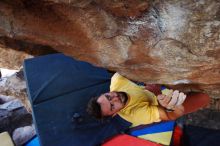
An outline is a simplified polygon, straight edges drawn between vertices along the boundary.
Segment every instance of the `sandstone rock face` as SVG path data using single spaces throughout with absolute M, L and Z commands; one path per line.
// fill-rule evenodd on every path
M 215 97 L 219 97 L 220 93 L 219 89 L 220 85 L 220 2 L 217 0 L 203 0 L 193 1 L 189 0 L 181 1 L 169 0 L 165 1 L 157 0 L 152 2 L 139 0 L 135 1 L 127 0 L 128 1 L 88 0 L 42 0 L 38 1 L 30 0 L 17 0 L 13 1 L 0 1 L 0 35 L 8 38 L 15 39 L 51 47 L 58 51 L 79 59 L 119 72 L 131 79 L 153 83 L 176 85 L 179 87 L 188 86 L 188 90 L 194 90 L 205 91 L 211 94 Z
M 21 51 L 14 50 L 2 44 L 0 44 L 0 67 L 3 68 L 16 69 L 16 70 L 20 69 L 24 59 L 31 58 L 32 56 L 24 52 L 19 52 Z
M 17 40 L 9 39 L 11 38 L 0 37 L 0 68 L 4 68 L 11 69 L 19 70 L 22 66 L 24 59 L 32 58 L 34 56 L 44 55 L 47 54 L 54 53 L 58 52 L 54 50 L 49 47 L 35 44 Z

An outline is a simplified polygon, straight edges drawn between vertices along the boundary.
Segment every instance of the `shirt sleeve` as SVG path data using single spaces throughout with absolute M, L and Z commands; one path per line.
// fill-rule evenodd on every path
M 147 106 L 137 107 L 134 109 L 130 111 L 130 113 L 121 114 L 119 113 L 120 116 L 126 120 L 130 121 L 132 122 L 132 126 L 136 126 L 144 124 L 150 124 L 156 122 L 160 122 L 161 120 L 159 115 L 159 111 L 157 106 L 151 106 L 145 105 Z
M 122 76 L 118 73 L 116 73 L 112 76 L 111 80 L 110 89 L 110 91 L 114 91 L 124 87 L 125 85 L 126 84 L 127 84 L 129 80 Z

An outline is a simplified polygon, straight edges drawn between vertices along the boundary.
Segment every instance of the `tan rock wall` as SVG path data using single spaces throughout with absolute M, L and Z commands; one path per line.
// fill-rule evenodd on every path
M 220 83 L 220 40 L 220 3 L 218 0 L 194 1 L 189 0 L 181 1 L 170 0 L 166 1 L 157 0 L 155 1 L 122 1 L 92 0 L 88 1 L 82 0 L 41 0 L 37 1 L 31 0 L 17 0 L 13 1 L 0 1 L 0 35 L 13 39 L 21 40 L 52 47 L 56 50 L 81 60 L 87 61 L 92 63 L 112 70 L 117 71 L 131 79 L 153 83 L 195 85 L 190 87 L 191 91 L 195 89 L 212 93 L 216 96 L 220 95 L 219 91 Z

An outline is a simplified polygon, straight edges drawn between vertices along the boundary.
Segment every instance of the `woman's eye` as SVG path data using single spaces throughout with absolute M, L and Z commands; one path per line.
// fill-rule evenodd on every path
M 106 94 L 105 97 L 109 100 L 111 100 L 111 96 Z

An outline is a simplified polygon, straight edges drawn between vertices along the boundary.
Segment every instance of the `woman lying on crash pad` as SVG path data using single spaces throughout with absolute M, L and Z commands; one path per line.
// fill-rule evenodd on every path
M 154 89 L 159 87 L 145 86 L 147 87 L 140 86 L 131 81 L 117 73 L 115 73 L 111 79 L 110 92 L 105 93 L 97 97 L 93 97 L 89 102 L 87 108 L 88 113 L 99 119 L 105 118 L 106 117 L 113 116 L 117 114 L 124 119 L 132 123 L 132 126 L 136 126 L 144 124 L 150 124 L 154 122 L 158 122 L 164 120 L 174 120 L 183 115 L 189 113 L 193 112 L 209 104 L 210 97 L 206 94 L 202 93 L 195 93 L 187 95 L 177 90 L 162 89 L 161 93 Z

